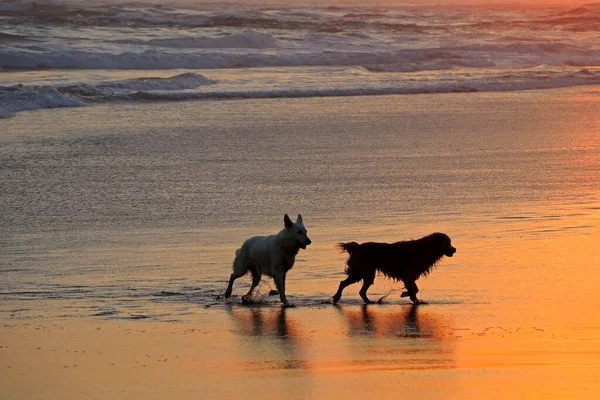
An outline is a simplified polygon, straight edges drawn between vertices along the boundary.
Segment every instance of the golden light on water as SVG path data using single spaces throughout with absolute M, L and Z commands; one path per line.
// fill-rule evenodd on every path
M 139 122 L 151 130 L 168 120 L 179 135 L 192 125 L 195 140 L 200 125 L 205 133 L 221 126 L 220 115 L 229 115 L 231 126 L 261 127 L 273 112 L 290 132 L 313 120 L 303 134 L 311 140 L 295 142 L 294 167 L 303 165 L 298 180 L 320 168 L 323 155 L 310 153 L 315 142 L 345 151 L 326 168 L 336 181 L 355 171 L 365 185 L 329 203 L 321 201 L 325 187 L 310 192 L 309 213 L 301 210 L 313 244 L 299 254 L 288 280 L 289 299 L 299 307 L 284 309 L 267 294 L 273 283 L 266 277 L 253 306 L 243 306 L 240 299 L 250 283 L 240 278 L 229 301 L 222 298 L 235 250 L 245 237 L 279 230 L 282 216 L 256 217 L 263 204 L 251 213 L 251 221 L 222 226 L 135 228 L 31 233 L 20 238 L 39 249 L 23 262 L 23 247 L 11 247 L 10 261 L 48 270 L 47 276 L 27 275 L 2 305 L 0 340 L 0 379 L 4 391 L 19 398 L 138 398 L 193 397 L 200 393 L 207 398 L 264 398 L 265 394 L 288 398 L 338 398 L 397 397 L 399 391 L 419 398 L 557 398 L 586 399 L 597 392 L 600 354 L 598 251 L 600 218 L 598 90 L 590 88 L 539 92 L 262 101 L 202 104 L 204 115 L 199 115 L 196 103 L 156 106 Z M 430 304 L 415 307 L 400 296 L 401 284 L 378 277 L 368 294 L 374 299 L 386 296 L 382 304 L 362 305 L 356 284 L 347 288 L 337 307 L 329 301 L 343 275 L 345 258 L 334 247 L 341 240 L 393 241 L 413 238 L 436 231 L 448 232 L 458 253 L 442 261 L 427 279 L 419 279 L 420 297 Z M 60 110 L 72 120 L 87 116 L 90 126 L 112 129 L 102 109 Z M 262 161 L 274 148 L 285 148 L 285 137 L 267 132 L 272 140 L 265 151 L 252 140 L 247 145 Z M 425 167 L 429 182 L 405 197 L 407 181 Z M 320 125 L 337 128 L 336 135 L 321 136 Z M 128 105 L 118 108 L 119 116 L 136 115 Z M 357 147 L 364 150 L 360 168 L 356 168 Z M 368 212 L 355 212 L 356 204 L 368 205 Z M 50 125 L 41 112 L 35 124 Z M 367 125 L 374 140 L 362 140 Z M 293 113 L 302 108 L 302 121 Z M 293 192 L 295 201 L 306 196 Z

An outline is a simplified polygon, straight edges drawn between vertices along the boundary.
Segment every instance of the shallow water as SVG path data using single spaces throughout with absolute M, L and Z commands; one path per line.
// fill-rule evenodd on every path
M 596 242 L 599 236 L 600 120 L 597 116 L 599 89 L 587 88 L 529 92 L 207 102 L 106 106 L 33 112 L 2 121 L 0 156 L 0 318 L 4 326 L 2 339 L 12 349 L 24 347 L 20 355 L 5 349 L 3 361 L 14 371 L 44 370 L 32 360 L 40 343 L 69 347 L 50 331 L 66 328 L 81 348 L 102 348 L 93 326 L 108 330 L 116 341 L 103 347 L 126 372 L 152 343 L 182 357 L 158 381 L 163 389 L 180 382 L 188 395 L 199 390 L 218 397 L 242 394 L 243 390 L 224 385 L 220 370 L 241 378 L 248 371 L 252 387 L 277 383 L 297 390 L 295 398 L 333 395 L 337 384 L 365 394 L 364 382 L 375 381 L 383 387 L 422 390 L 439 398 L 492 396 L 500 399 L 509 389 L 494 392 L 494 386 L 515 381 L 520 374 L 530 380 L 518 393 L 577 397 L 596 389 L 600 333 Z M 338 307 L 329 304 L 344 271 L 344 256 L 334 248 L 339 241 L 390 241 L 417 238 L 435 231 L 448 233 L 458 251 L 454 257 L 444 259 L 427 279 L 419 280 L 420 297 L 431 304 L 415 307 L 400 297 L 401 285 L 378 278 L 369 293 L 374 301 L 388 294 L 381 305 L 361 306 L 357 284 L 346 289 Z M 249 289 L 249 278 L 238 279 L 231 299 L 222 299 L 235 249 L 250 235 L 276 233 L 283 225 L 283 213 L 302 214 L 313 245 L 301 252 L 288 276 L 288 297 L 298 308 L 281 311 L 278 298 L 265 295 L 275 285 L 266 278 L 252 307 L 241 305 L 240 297 Z M 415 373 L 426 383 L 398 382 L 391 373 Z M 121 383 L 133 396 L 157 395 Z M 124 334 L 139 336 L 139 343 L 120 342 Z M 39 372 L 34 380 L 40 389 L 49 385 Z M 184 339 L 185 329 L 201 329 L 201 334 Z M 476 384 L 467 391 L 456 379 Z M 99 360 L 78 363 L 91 369 Z M 176 341 L 164 339 L 172 327 Z M 81 394 L 90 388 L 79 382 Z M 54 393 L 65 394 L 59 384 Z

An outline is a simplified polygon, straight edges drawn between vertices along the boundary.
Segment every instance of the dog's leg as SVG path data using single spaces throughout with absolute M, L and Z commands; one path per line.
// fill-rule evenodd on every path
M 275 284 L 280 297 L 280 299 L 284 307 L 288 307 L 292 306 L 292 305 L 288 303 L 285 293 L 285 281 L 286 275 L 284 271 L 283 273 L 277 274 L 274 278 Z
M 230 277 L 228 285 L 224 295 L 225 298 L 229 298 L 232 293 L 232 288 L 233 284 L 236 279 L 245 275 L 248 270 L 248 263 L 245 258 L 244 255 L 243 247 L 235 251 L 236 253 L 235 258 L 232 265 L 233 271 Z
M 253 292 L 260 282 L 261 278 L 261 274 L 254 270 L 251 270 L 252 274 L 252 283 L 250 289 L 247 294 L 242 297 L 242 301 L 244 304 L 248 303 L 251 298 Z
M 416 296 L 419 290 L 415 282 L 416 281 L 403 281 L 406 289 L 407 291 L 403 292 L 401 296 L 402 297 L 410 296 L 411 302 L 412 300 L 414 304 L 426 304 L 426 302 L 419 300 Z
M 373 303 L 368 299 L 367 295 L 367 291 L 369 287 L 373 284 L 375 276 L 375 271 L 373 271 L 373 275 L 369 274 L 369 276 L 364 277 L 363 281 L 363 285 L 359 292 L 359 293 L 365 304 L 368 304 Z
M 230 278 L 227 289 L 226 290 L 224 296 L 225 298 L 229 298 L 230 297 L 232 293 L 232 289 L 233 283 L 236 279 L 244 275 L 245 273 L 241 275 L 240 275 L 235 272 L 230 275 Z
M 340 300 L 342 293 L 343 290 L 348 286 L 358 282 L 362 279 L 357 277 L 351 276 L 348 277 L 348 278 L 340 282 L 337 292 L 334 294 L 333 299 L 333 303 L 336 304 Z

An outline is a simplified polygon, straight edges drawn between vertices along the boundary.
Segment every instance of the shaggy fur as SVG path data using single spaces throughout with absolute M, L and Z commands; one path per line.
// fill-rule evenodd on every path
M 280 299 L 284 306 L 290 306 L 285 296 L 285 280 L 286 274 L 293 266 L 296 256 L 300 249 L 305 249 L 311 242 L 307 235 L 307 231 L 303 223 L 302 216 L 298 215 L 297 220 L 294 224 L 286 214 L 284 218 L 284 228 L 277 235 L 263 236 L 257 236 L 247 239 L 237 251 L 233 264 L 233 270 L 224 296 L 228 299 L 231 295 L 233 283 L 235 279 L 245 275 L 249 270 L 252 275 L 252 282 L 250 290 L 241 300 L 245 303 L 249 301 L 254 290 L 259 283 L 263 274 L 274 278 Z
M 456 250 L 451 244 L 451 239 L 444 233 L 434 233 L 418 240 L 404 241 L 393 243 L 383 243 L 369 242 L 361 244 L 354 242 L 342 243 L 338 245 L 341 250 L 347 252 L 350 256 L 347 262 L 346 274 L 348 278 L 340 282 L 338 290 L 333 297 L 334 304 L 339 301 L 345 287 L 363 280 L 363 285 L 359 293 L 365 303 L 371 303 L 366 294 L 368 289 L 373 284 L 377 270 L 389 278 L 402 281 L 405 285 L 406 291 L 402 293 L 402 297 L 409 296 L 414 303 L 423 303 L 416 298 L 418 288 L 415 281 L 422 276 L 427 276 L 443 256 L 452 257 Z

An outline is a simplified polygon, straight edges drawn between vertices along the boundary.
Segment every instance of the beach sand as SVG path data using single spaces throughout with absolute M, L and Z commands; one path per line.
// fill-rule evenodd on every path
M 455 327 L 443 307 L 423 306 L 414 316 L 409 305 L 378 306 L 352 306 L 286 310 L 267 308 L 235 308 L 227 312 L 207 310 L 192 322 L 113 321 L 109 322 L 75 321 L 54 321 L 42 324 L 23 324 L 3 327 L 3 398 L 197 398 L 225 398 L 232 397 L 257 398 L 317 398 L 342 396 L 350 398 L 409 396 L 415 398 L 563 398 L 589 398 L 598 393 L 598 358 L 600 351 L 597 338 L 582 338 L 572 332 L 561 332 L 561 336 L 528 326 L 489 327 L 481 330 Z
M 600 238 L 600 119 L 597 106 L 600 93 L 595 86 L 547 91 L 310 99 L 292 99 L 101 106 L 23 113 L 2 122 L 2 173 L 0 345 L 0 399 L 311 398 L 368 398 L 503 399 L 507 398 L 588 399 L 600 396 L 600 289 L 598 245 Z M 378 277 L 369 293 L 373 300 L 388 295 L 381 304 L 362 306 L 356 285 L 348 287 L 337 307 L 329 301 L 343 275 L 344 256 L 335 250 L 336 241 L 407 240 L 440 230 L 451 235 L 457 254 L 441 262 L 428 278 L 417 281 L 426 305 L 414 306 L 400 296 L 400 285 Z M 301 252 L 288 277 L 288 295 L 295 308 L 282 309 L 276 298 L 265 295 L 273 284 L 266 279 L 254 306 L 240 304 L 250 279 L 236 281 L 232 298 L 222 299 L 235 249 L 250 235 L 275 233 L 281 226 L 284 212 L 302 213 L 313 245 Z

